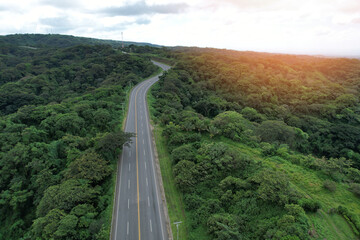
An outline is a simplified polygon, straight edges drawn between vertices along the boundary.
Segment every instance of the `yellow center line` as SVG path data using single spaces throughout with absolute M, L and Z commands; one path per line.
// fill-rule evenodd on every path
M 137 194 L 138 212 L 138 224 L 139 240 L 141 240 L 140 221 L 140 211 L 139 198 L 140 200 L 139 193 L 139 182 L 138 165 L 138 144 L 137 127 L 137 106 L 136 101 L 138 92 L 140 88 L 141 87 L 139 87 L 136 92 L 135 97 L 135 126 L 136 144 L 136 163 L 137 181 Z

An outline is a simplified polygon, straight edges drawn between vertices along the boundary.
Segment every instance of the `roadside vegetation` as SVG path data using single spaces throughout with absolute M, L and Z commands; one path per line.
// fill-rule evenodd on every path
M 150 62 L 150 58 L 172 64 L 173 68 L 163 75 L 152 88 L 148 98 L 173 234 L 177 236 L 174 221 L 181 221 L 179 238 L 188 240 L 263 239 L 296 240 L 301 239 L 360 239 L 360 233 L 360 60 L 340 59 L 194 48 L 155 48 L 148 46 L 127 45 L 124 49 L 117 49 L 120 43 L 56 35 L 34 35 L 0 36 L 0 239 L 109 239 L 117 159 L 122 145 L 128 142 L 131 135 L 122 131 L 128 89 L 160 70 Z M 112 45 L 96 45 L 107 42 Z
M 40 45 L 35 48 L 26 48 L 8 43 L 1 43 L 0 48 L 0 199 L 0 239 L 109 239 L 117 159 L 123 144 L 129 141 L 130 134 L 122 132 L 123 106 L 128 88 L 159 70 L 146 58 L 125 54 L 107 45 L 78 45 L 69 47 Z
M 359 101 L 360 61 L 351 59 L 332 59 L 303 56 L 280 55 L 210 49 L 185 48 L 173 52 L 178 63 L 168 71 L 152 89 L 151 96 L 152 111 L 163 177 L 169 178 L 165 187 L 169 208 L 171 220 L 184 219 L 180 238 L 185 239 L 358 239 L 360 229 L 359 220 L 360 208 L 359 198 L 360 170 L 360 106 Z M 185 213 L 177 214 L 183 206 Z M 176 210 L 170 209 L 176 201 Z

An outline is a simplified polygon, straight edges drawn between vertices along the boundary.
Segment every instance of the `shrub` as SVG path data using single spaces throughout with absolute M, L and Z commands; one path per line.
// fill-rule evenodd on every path
M 195 157 L 195 148 L 190 144 L 186 144 L 188 145 L 181 145 L 181 146 L 176 148 L 172 151 L 171 155 L 173 159 L 173 164 L 177 164 L 179 161 L 183 160 L 187 160 L 192 161 Z
M 338 213 L 344 216 L 346 220 L 350 221 L 353 224 L 357 231 L 360 231 L 360 221 L 357 215 L 351 212 L 346 208 L 340 205 L 337 209 Z
M 349 179 L 353 182 L 358 183 L 360 183 L 360 171 L 358 169 L 352 168 L 348 168 L 348 170 L 347 175 Z
M 304 198 L 299 201 L 299 205 L 306 211 L 309 212 L 316 212 L 320 207 L 321 209 L 321 205 L 318 201 L 311 199 L 304 199 Z
M 323 186 L 323 187 L 331 192 L 337 191 L 336 190 L 336 183 L 333 181 L 327 179 L 327 180 L 324 181 Z
M 359 197 L 360 197 L 360 184 L 356 183 L 352 183 L 351 185 L 350 183 L 350 188 L 349 190 Z

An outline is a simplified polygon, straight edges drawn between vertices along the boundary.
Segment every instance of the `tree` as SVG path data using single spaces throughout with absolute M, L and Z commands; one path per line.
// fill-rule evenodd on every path
M 263 122 L 255 131 L 256 135 L 258 135 L 262 141 L 273 143 L 284 143 L 295 149 L 305 150 L 309 147 L 307 146 L 308 142 L 307 141 L 308 135 L 298 128 L 294 128 L 287 125 L 282 121 L 270 120 Z
M 173 163 L 174 165 L 178 163 L 179 161 L 184 160 L 194 161 L 195 159 L 196 152 L 195 149 L 192 144 L 187 144 L 176 148 L 171 152 L 172 160 L 173 158 Z
M 261 114 L 256 111 L 257 110 L 249 107 L 245 107 L 245 108 L 241 110 L 241 114 L 247 119 L 254 122 L 260 123 L 267 119 L 266 118 Z
M 186 160 L 182 160 L 175 165 L 174 169 L 175 181 L 180 190 L 187 193 L 192 192 L 195 185 L 197 181 L 197 171 L 194 162 L 191 162 Z
M 99 129 L 103 131 L 108 129 L 111 118 L 109 111 L 103 108 L 100 108 L 94 112 L 93 120 Z
M 257 191 L 259 198 L 263 199 L 263 200 L 284 205 L 284 204 L 288 203 L 290 190 L 289 183 L 287 176 L 283 172 L 271 170 L 269 169 L 265 169 L 260 172 L 251 179 L 259 185 Z
M 242 239 L 242 236 L 239 231 L 237 222 L 234 220 L 234 216 L 229 214 L 214 214 L 208 219 L 207 224 L 209 233 L 217 240 L 238 240 Z
M 242 141 L 248 140 L 249 136 L 254 128 L 254 127 L 251 122 L 246 119 L 240 114 L 236 112 L 231 111 L 227 111 L 220 114 L 215 117 L 212 124 L 218 129 L 220 130 L 223 135 L 237 141 L 244 140 Z
M 108 162 L 101 158 L 101 156 L 94 152 L 88 151 L 69 165 L 69 166 L 65 171 L 64 175 L 66 179 L 84 179 L 88 180 L 93 183 L 97 183 L 101 181 L 110 174 L 111 170 L 108 164 Z
M 105 158 L 106 159 L 114 159 L 116 155 L 121 149 L 124 144 L 128 144 L 131 143 L 131 138 L 135 136 L 134 135 L 133 133 L 125 133 L 122 131 L 118 131 L 110 133 L 106 133 L 97 137 L 95 147 Z
M 41 237 L 45 239 L 50 239 L 54 237 L 54 234 L 57 230 L 59 226 L 59 222 L 66 216 L 66 213 L 62 210 L 55 208 L 50 211 L 43 217 L 37 218 L 34 222 L 32 226 L 32 229 L 36 237 Z
M 85 181 L 70 179 L 60 184 L 49 187 L 44 193 L 44 195 L 39 204 L 36 213 L 38 217 L 42 217 L 46 215 L 49 211 L 55 208 L 66 211 L 70 211 L 73 207 L 79 204 L 92 202 L 91 201 L 97 196 L 98 192 L 94 189 L 90 188 L 89 184 Z

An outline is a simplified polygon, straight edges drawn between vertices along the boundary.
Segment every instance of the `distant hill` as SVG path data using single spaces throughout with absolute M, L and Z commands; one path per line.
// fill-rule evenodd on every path
M 108 44 L 114 47 L 119 47 L 122 45 L 122 41 L 110 40 L 106 40 L 90 38 L 82 37 L 77 37 L 69 35 L 51 34 L 14 34 L 12 35 L 0 36 L 0 44 L 8 44 L 20 46 L 39 47 L 68 47 L 77 45 L 82 44 L 88 44 L 92 45 L 101 44 Z M 163 47 L 162 46 L 149 43 L 139 42 L 131 42 L 127 41 L 123 43 L 126 46 L 133 44 L 139 46 Z

